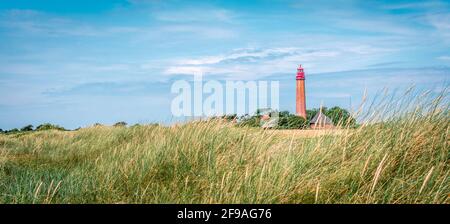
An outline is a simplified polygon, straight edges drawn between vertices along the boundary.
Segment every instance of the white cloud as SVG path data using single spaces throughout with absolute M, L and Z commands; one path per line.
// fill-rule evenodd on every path
M 430 24 L 437 30 L 439 34 L 446 38 L 450 37 L 450 13 L 441 13 L 437 14 L 431 14 L 427 16 L 427 18 Z
M 50 15 L 43 12 L 31 10 L 9 10 L 0 14 L 0 26 L 17 31 L 23 32 L 27 35 L 32 34 L 46 36 L 102 36 L 121 33 L 132 33 L 141 31 L 141 29 L 137 27 L 115 26 L 103 27 L 99 27 L 92 24 L 80 22 L 69 18 Z
M 72 36 L 87 37 L 100 37 L 104 38 L 108 36 L 128 34 L 134 34 L 133 38 L 141 39 L 144 38 L 146 42 L 150 38 L 159 38 L 158 40 L 176 37 L 176 34 L 183 35 L 178 37 L 185 39 L 189 37 L 196 38 L 219 39 L 226 39 L 238 37 L 238 32 L 231 26 L 217 26 L 217 24 L 190 24 L 185 22 L 181 23 L 187 14 L 182 13 L 179 17 L 180 23 L 169 23 L 157 25 L 147 24 L 136 26 L 130 26 L 116 25 L 102 26 L 92 23 L 88 23 L 75 20 L 68 17 L 64 17 L 56 16 L 37 11 L 29 10 L 9 10 L 0 14 L 0 26 L 9 29 L 13 32 L 19 33 L 27 36 L 32 35 L 58 37 L 68 37 Z M 226 13 L 219 10 L 213 13 L 216 19 L 227 20 Z M 199 14 L 202 15 L 200 11 L 193 15 Z M 172 18 L 168 14 L 167 18 Z M 202 18 L 197 18 L 200 22 Z M 177 18 L 172 19 L 177 21 Z M 208 16 L 203 19 L 206 20 Z
M 167 75 L 174 74 L 202 74 L 211 71 L 211 68 L 200 66 L 172 66 L 174 67 L 170 67 L 164 71 L 164 74 L 169 74 Z
M 210 22 L 224 22 L 228 23 L 232 22 L 235 15 L 231 11 L 223 9 L 215 9 L 201 8 L 203 9 L 195 8 L 186 8 L 188 9 L 183 9 L 167 11 L 157 11 L 153 14 L 156 19 L 160 21 L 169 22 L 185 23 L 196 22 L 203 22 L 201 23 Z
M 353 44 L 352 47 L 345 47 L 347 44 L 336 44 L 334 48 L 329 48 L 325 49 L 317 48 L 284 47 L 266 48 L 259 49 L 255 48 L 239 49 L 234 50 L 227 54 L 213 55 L 203 57 L 180 59 L 169 62 L 169 66 L 163 73 L 167 75 L 186 74 L 192 74 L 201 72 L 205 75 L 221 75 L 228 78 L 251 79 L 260 78 L 276 74 L 280 74 L 293 73 L 298 64 L 304 64 L 308 69 L 310 73 L 334 72 L 346 70 L 361 69 L 377 61 L 369 59 L 393 52 L 389 49 L 376 47 L 369 45 L 363 45 Z
M 425 1 L 423 2 L 404 3 L 402 4 L 392 4 L 386 5 L 381 8 L 391 10 L 408 9 L 424 9 L 440 7 L 446 6 L 444 2 L 435 1 L 431 1 L 427 2 Z
M 402 23 L 402 20 L 399 20 L 399 18 L 390 18 L 387 16 L 384 18 L 367 18 L 361 17 L 357 19 L 350 17 L 340 18 L 336 18 L 334 21 L 335 24 L 342 29 L 356 30 L 374 33 L 382 33 L 400 35 L 415 35 L 419 33 L 415 28 Z
M 380 47 L 376 47 L 368 45 L 353 45 L 351 46 L 346 47 L 346 48 L 347 51 L 362 55 L 370 55 L 380 53 L 391 52 L 396 51 L 393 49 Z
M 207 38 L 215 39 L 232 38 L 237 36 L 237 32 L 236 32 L 232 29 L 227 29 L 229 28 L 211 26 L 201 25 L 164 25 L 155 30 L 157 32 L 159 31 L 163 33 L 187 33 L 194 36 L 199 36 Z M 152 33 L 151 31 L 150 34 Z
M 437 59 L 446 61 L 450 61 L 450 56 L 439 56 L 441 57 L 437 57 Z
M 182 60 L 178 61 L 179 64 L 192 65 L 196 65 L 215 64 L 220 63 L 226 61 L 243 59 L 244 58 L 250 58 L 259 59 L 271 56 L 277 57 L 288 54 L 295 54 L 301 49 L 297 48 L 270 48 L 261 50 L 255 49 L 237 49 L 228 54 L 213 56 L 208 56 L 197 59 L 190 59 Z

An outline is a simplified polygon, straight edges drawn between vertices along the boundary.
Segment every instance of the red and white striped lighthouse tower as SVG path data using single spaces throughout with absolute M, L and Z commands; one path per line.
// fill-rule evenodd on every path
M 298 66 L 296 77 L 296 113 L 297 115 L 306 119 L 306 107 L 305 88 L 305 74 L 303 69 L 301 65 Z

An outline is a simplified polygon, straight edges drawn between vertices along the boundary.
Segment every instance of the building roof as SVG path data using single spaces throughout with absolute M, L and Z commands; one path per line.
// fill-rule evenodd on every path
M 311 119 L 310 124 L 318 124 L 325 125 L 329 124 L 333 125 L 333 123 L 332 119 L 328 117 L 320 111 Z

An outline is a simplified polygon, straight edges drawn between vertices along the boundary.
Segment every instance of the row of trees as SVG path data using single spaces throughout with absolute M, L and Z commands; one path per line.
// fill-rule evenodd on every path
M 278 113 L 278 124 L 273 128 L 282 129 L 303 129 L 308 127 L 311 120 L 320 110 L 320 108 L 316 108 L 307 110 L 307 118 L 305 119 L 289 112 L 290 111 L 282 111 Z M 331 118 L 335 126 L 340 125 L 347 125 L 351 127 L 356 125 L 356 120 L 352 117 L 348 111 L 342 108 L 336 106 L 329 109 L 325 107 L 322 107 L 322 113 Z M 239 126 L 260 127 L 261 125 L 261 120 L 263 115 L 267 114 L 271 117 L 273 117 L 273 113 L 277 113 L 277 111 L 273 111 L 266 113 L 262 110 L 257 110 L 253 116 L 246 115 L 238 117 L 237 115 L 226 115 L 221 117 L 229 121 L 236 120 Z
M 14 128 L 9 130 L 4 130 L 0 129 L 0 133 L 9 133 L 24 132 L 33 131 L 52 130 L 66 130 L 65 128 L 58 125 L 56 125 L 48 123 L 43 123 L 45 124 L 38 125 L 35 129 L 33 125 L 27 125 L 19 129 L 18 128 Z
M 48 123 L 43 123 L 45 124 L 38 125 L 35 129 L 33 125 L 27 125 L 19 129 L 18 128 L 14 128 L 9 130 L 4 130 L 0 129 L 0 133 L 11 133 L 26 132 L 35 131 L 52 130 L 56 130 L 65 131 L 69 130 L 61 126 Z M 122 121 L 116 123 L 112 126 L 117 127 L 123 127 L 127 126 L 127 123 Z M 102 126 L 102 124 L 98 123 L 97 123 L 93 125 L 96 126 Z M 78 128 L 74 130 L 78 130 L 80 128 Z
M 313 109 L 307 110 L 307 118 L 305 119 L 289 112 L 290 111 L 282 111 L 278 113 L 278 120 L 277 125 L 273 128 L 282 129 L 299 129 L 308 128 L 310 121 L 320 110 L 318 107 Z M 348 111 L 342 108 L 336 106 L 329 109 L 325 107 L 322 107 L 322 113 L 332 119 L 334 125 L 343 125 L 356 126 L 356 120 L 352 117 Z M 261 125 L 261 119 L 262 115 L 267 114 L 267 111 L 258 109 L 254 115 L 244 115 L 239 117 L 235 114 L 231 115 L 225 115 L 219 118 L 231 121 L 237 120 L 239 126 L 260 127 Z M 45 123 L 38 126 L 34 129 L 34 125 L 29 125 L 25 126 L 20 129 L 15 128 L 10 130 L 4 130 L 0 129 L 0 133 L 12 133 L 33 131 L 52 130 L 61 130 L 63 131 L 68 130 L 56 124 Z M 121 121 L 112 125 L 115 127 L 124 127 L 128 125 L 126 122 Z M 270 111 L 268 115 L 272 117 L 278 111 Z M 101 126 L 103 125 L 97 122 L 94 126 Z

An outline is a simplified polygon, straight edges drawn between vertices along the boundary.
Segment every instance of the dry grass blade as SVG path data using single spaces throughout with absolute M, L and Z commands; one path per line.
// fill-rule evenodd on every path
M 373 181 L 373 184 L 370 191 L 370 193 L 371 195 L 374 191 L 380 176 L 383 169 L 383 166 L 385 162 L 388 155 L 387 153 L 386 153 L 380 162 L 376 170 Z

